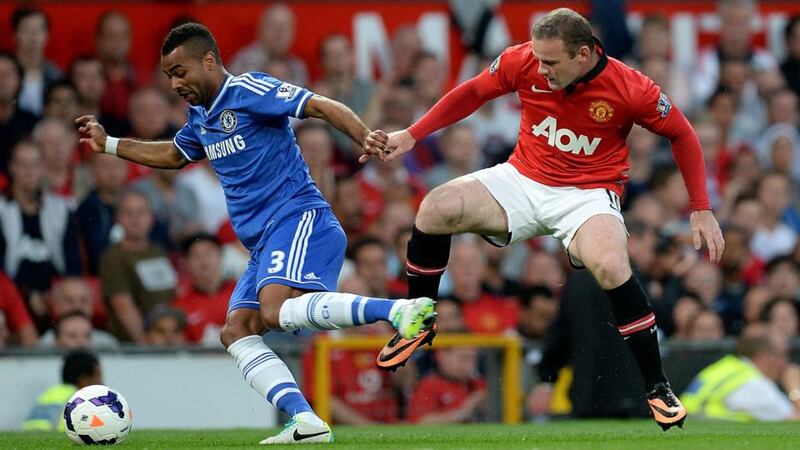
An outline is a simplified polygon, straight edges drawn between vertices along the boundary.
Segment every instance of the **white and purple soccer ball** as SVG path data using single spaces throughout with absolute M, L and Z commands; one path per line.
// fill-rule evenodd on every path
M 131 410 L 126 400 L 116 391 L 104 385 L 91 385 L 78 390 L 68 401 L 64 411 L 65 429 L 68 436 L 71 440 L 79 444 L 115 444 L 123 442 L 126 438 L 130 430 L 132 417 Z

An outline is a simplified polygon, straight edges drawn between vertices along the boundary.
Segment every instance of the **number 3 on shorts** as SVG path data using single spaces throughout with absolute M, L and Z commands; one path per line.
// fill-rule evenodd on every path
M 273 274 L 281 271 L 284 267 L 285 252 L 278 250 L 271 252 L 271 265 L 268 269 L 268 273 Z

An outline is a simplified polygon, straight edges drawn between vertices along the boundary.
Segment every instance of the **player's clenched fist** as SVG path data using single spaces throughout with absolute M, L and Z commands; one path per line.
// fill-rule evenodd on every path
M 362 154 L 359 158 L 359 162 L 366 163 L 371 157 L 376 156 L 380 159 L 383 159 L 383 157 L 386 152 L 386 144 L 388 140 L 388 136 L 383 130 L 375 130 L 370 132 L 364 141 L 362 152 Z
M 76 124 L 79 125 L 79 132 L 81 133 L 80 144 L 89 144 L 93 151 L 100 153 L 104 152 L 107 139 L 107 135 L 104 129 L 93 115 L 85 115 L 76 119 Z

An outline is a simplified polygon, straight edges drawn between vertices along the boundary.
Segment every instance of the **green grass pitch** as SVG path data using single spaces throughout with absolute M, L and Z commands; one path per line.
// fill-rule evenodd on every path
M 286 447 L 293 448 L 376 449 L 383 450 L 395 449 L 410 450 L 437 449 L 488 449 L 497 450 L 520 449 L 538 450 L 563 449 L 612 449 L 617 450 L 668 449 L 673 450 L 736 449 L 771 450 L 800 448 L 800 423 L 756 424 L 713 423 L 688 420 L 685 430 L 673 429 L 664 433 L 653 421 L 633 420 L 629 421 L 571 421 L 542 424 L 509 425 L 491 424 L 433 426 L 412 426 L 334 427 L 336 442 L 331 446 L 312 445 Z M 136 430 L 135 425 L 126 442 L 117 447 L 127 449 L 235 448 L 263 448 L 256 443 L 278 430 L 209 430 L 187 431 Z M 45 434 L 6 432 L 0 434 L 0 449 L 78 449 L 61 433 Z

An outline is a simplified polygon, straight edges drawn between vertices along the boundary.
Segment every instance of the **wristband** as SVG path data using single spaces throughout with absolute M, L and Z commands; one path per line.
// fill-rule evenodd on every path
M 117 155 L 117 147 L 120 140 L 119 138 L 112 137 L 108 136 L 107 139 L 104 149 L 104 152 L 109 154 L 116 155 Z

